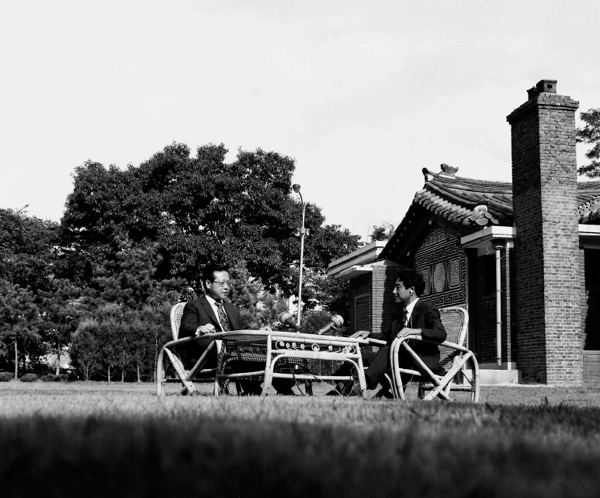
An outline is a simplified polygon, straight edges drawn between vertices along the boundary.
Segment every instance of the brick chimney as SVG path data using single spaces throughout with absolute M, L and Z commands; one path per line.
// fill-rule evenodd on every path
M 506 117 L 511 126 L 513 194 L 514 217 L 517 234 L 515 246 L 515 291 L 517 363 L 525 381 L 561 385 L 581 385 L 583 381 L 582 351 L 583 347 L 580 299 L 579 236 L 578 232 L 575 115 L 579 103 L 566 96 L 556 94 L 556 80 L 542 80 L 528 92 L 529 100 Z

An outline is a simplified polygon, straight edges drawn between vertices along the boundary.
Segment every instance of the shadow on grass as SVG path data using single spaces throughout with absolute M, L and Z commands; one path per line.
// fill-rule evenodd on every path
M 239 399 L 213 403 L 213 414 L 176 410 L 153 415 L 110 414 L 77 416 L 36 414 L 3 418 L 0 427 L 0 497 L 116 497 L 181 497 L 192 496 L 223 497 L 369 497 L 373 496 L 414 497 L 591 497 L 600 486 L 600 463 L 598 409 L 550 405 L 527 407 L 495 407 L 488 405 L 368 403 L 344 401 L 303 405 L 294 400 L 277 403 Z M 299 410 L 297 418 L 275 414 L 278 405 Z M 316 413 L 301 415 L 302 409 Z

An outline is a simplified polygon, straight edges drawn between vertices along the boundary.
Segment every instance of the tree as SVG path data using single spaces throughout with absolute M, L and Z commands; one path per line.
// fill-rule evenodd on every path
M 113 242 L 116 252 L 113 257 L 94 265 L 94 276 L 89 283 L 89 287 L 83 290 L 79 305 L 85 318 L 80 324 L 73 336 L 74 363 L 86 379 L 104 369 L 109 382 L 115 372 L 121 372 L 121 381 L 135 371 L 139 380 L 142 375 L 151 376 L 160 347 L 169 339 L 167 334 L 169 318 L 168 311 L 173 304 L 179 301 L 186 283 L 177 279 L 159 281 L 153 278 L 161 259 L 155 244 L 133 243 L 126 239 L 118 239 Z
M 600 178 L 600 108 L 592 108 L 585 112 L 580 113 L 580 118 L 585 124 L 583 128 L 578 128 L 576 132 L 576 138 L 578 143 L 583 143 L 593 145 L 592 148 L 587 151 L 585 155 L 591 162 L 578 168 L 578 174 L 587 176 L 591 178 Z
M 246 267 L 246 263 L 242 260 L 235 267 L 231 268 L 229 272 L 231 279 L 231 289 L 229 297 L 233 303 L 237 305 L 240 310 L 242 327 L 249 329 L 258 329 L 262 327 L 269 326 L 275 322 L 279 313 L 285 311 L 287 304 L 284 299 L 278 297 L 277 293 L 271 293 L 265 290 L 264 286 L 260 280 L 252 277 Z
M 58 238 L 58 224 L 50 221 L 28 216 L 21 210 L 17 211 L 0 209 L 0 278 L 7 280 L 24 288 L 29 286 L 33 293 L 40 288 L 47 288 L 50 277 L 54 273 L 55 248 Z
M 308 269 L 305 274 L 303 289 L 303 301 L 305 301 L 304 308 L 306 310 L 320 309 L 331 314 L 339 314 L 347 320 L 349 316 L 350 290 L 349 281 L 336 279 L 335 277 L 328 276 L 325 272 Z
M 394 227 L 391 223 L 384 222 L 380 225 L 374 225 L 373 230 L 370 235 L 371 242 L 376 241 L 385 241 L 389 239 L 393 236 L 394 232 Z
M 155 276 L 158 280 L 177 276 L 198 287 L 200 268 L 211 261 L 233 265 L 245 260 L 249 273 L 260 279 L 265 286 L 279 288 L 290 294 L 296 289 L 300 248 L 298 242 L 302 211 L 300 203 L 290 195 L 294 163 L 291 158 L 259 149 L 251 152 L 239 150 L 235 163 L 224 163 L 227 151 L 223 145 L 206 145 L 198 148 L 196 157 L 191 157 L 190 150 L 186 145 L 173 143 L 136 168 L 131 166 L 122 171 L 113 166 L 107 169 L 98 163 L 88 162 L 75 170 L 74 189 L 67 199 L 67 207 L 62 224 L 62 232 L 69 247 L 95 263 L 111 258 L 117 249 L 115 242 L 125 237 L 134 243 L 155 242 L 162 259 Z M 312 204 L 307 206 L 305 226 L 308 230 L 305 248 L 305 264 L 309 267 L 327 265 L 329 261 L 358 247 L 358 237 L 334 225 L 324 227 L 324 218 L 319 208 Z
M 84 380 L 90 380 L 92 376 L 101 366 L 100 343 L 99 325 L 97 320 L 92 318 L 82 320 L 72 338 L 71 357 L 73 364 L 78 371 L 82 372 Z
M 36 326 L 39 314 L 37 307 L 34 302 L 34 296 L 30 289 L 21 287 L 17 284 L 13 284 L 5 280 L 0 280 L 0 357 L 6 357 L 12 342 L 14 354 L 14 377 L 18 378 L 19 348 L 19 339 L 25 349 L 28 341 L 35 343 L 39 341 L 39 335 L 36 330 Z M 25 365 L 25 355 L 22 353 L 23 363 Z
M 39 291 L 40 301 L 39 307 L 40 311 L 40 328 L 49 353 L 56 355 L 55 373 L 59 375 L 61 354 L 71 344 L 71 336 L 77 328 L 78 320 L 83 310 L 79 299 L 81 295 L 81 289 L 71 284 L 70 280 L 62 279 L 52 279 L 49 291 Z

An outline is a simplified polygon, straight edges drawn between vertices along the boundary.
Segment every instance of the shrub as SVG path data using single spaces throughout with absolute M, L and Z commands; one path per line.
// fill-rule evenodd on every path
M 0 382 L 7 382 L 13 379 L 13 374 L 9 372 L 3 372 L 0 372 Z
M 38 378 L 37 374 L 29 373 L 24 375 L 20 378 L 21 383 L 22 382 L 33 382 L 37 380 Z
M 61 380 L 60 377 L 60 376 L 53 374 L 47 374 L 41 377 L 40 376 L 40 380 L 44 382 L 57 382 Z

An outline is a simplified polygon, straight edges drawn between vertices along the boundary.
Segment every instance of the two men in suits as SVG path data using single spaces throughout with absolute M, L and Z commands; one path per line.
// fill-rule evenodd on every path
M 386 341 L 386 345 L 379 348 L 377 353 L 367 350 L 363 351 L 363 364 L 368 367 L 365 373 L 367 389 L 376 389 L 379 384 L 383 387 L 376 397 L 391 397 L 390 386 L 385 376 L 390 369 L 389 353 L 392 342 L 396 337 L 421 338 L 440 343 L 446 339 L 446 332 L 441 320 L 439 310 L 434 306 L 424 302 L 419 299 L 425 288 L 425 281 L 420 273 L 408 267 L 400 267 L 395 277 L 395 285 L 393 291 L 393 295 L 396 302 L 402 305 L 402 312 L 396 316 L 386 332 L 370 334 L 369 331 L 357 331 L 352 337 L 370 337 Z M 439 347 L 435 344 L 409 339 L 408 344 L 430 369 L 437 371 L 440 358 Z M 401 348 L 399 361 L 400 365 L 409 368 L 415 367 L 414 363 L 405 350 Z M 344 365 L 340 368 L 346 368 L 348 375 L 351 370 L 350 365 Z M 410 378 L 403 376 L 403 384 L 410 382 Z

